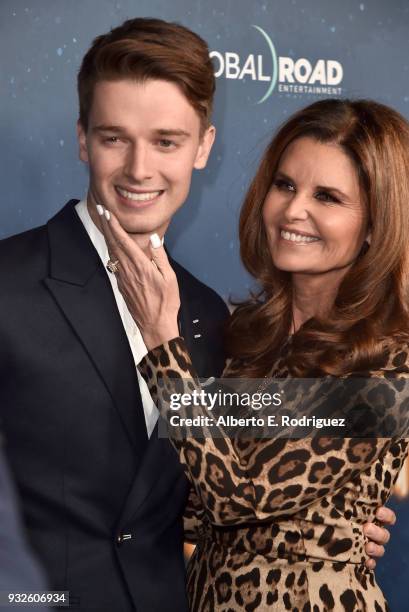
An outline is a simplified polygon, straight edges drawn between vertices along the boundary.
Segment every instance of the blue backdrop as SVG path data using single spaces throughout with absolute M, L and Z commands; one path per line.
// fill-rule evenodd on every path
M 167 242 L 175 258 L 224 296 L 244 296 L 251 282 L 239 263 L 237 232 L 238 211 L 244 193 L 262 152 L 276 126 L 295 110 L 315 100 L 329 95 L 373 98 L 391 105 L 409 117 L 409 3 L 405 0 L 344 0 L 340 2 L 324 0 L 171 0 L 37 0 L 33 2 L 2 0 L 0 6 L 1 112 L 0 125 L 2 146 L 0 172 L 3 195 L 0 213 L 0 238 L 43 223 L 70 198 L 84 196 L 87 184 L 86 170 L 78 160 L 75 127 L 77 116 L 76 75 L 81 58 L 94 37 L 132 16 L 153 16 L 180 22 L 202 35 L 209 43 L 218 76 L 214 120 L 218 132 L 208 169 L 196 173 L 189 199 L 171 226 Z M 405 498 L 392 502 L 398 513 L 398 524 L 394 529 L 386 556 L 379 564 L 377 575 L 394 611 L 406 609 L 404 601 L 409 575 L 409 500 Z

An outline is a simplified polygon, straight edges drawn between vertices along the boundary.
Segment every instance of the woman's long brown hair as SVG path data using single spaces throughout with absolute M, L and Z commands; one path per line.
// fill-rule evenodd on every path
M 242 262 L 259 283 L 261 291 L 239 306 L 233 315 L 227 334 L 227 347 L 236 364 L 235 375 L 261 377 L 268 374 L 280 348 L 290 332 L 292 312 L 291 274 L 276 269 L 272 262 L 262 216 L 262 208 L 284 151 L 297 138 L 308 136 L 321 142 L 338 144 L 354 163 L 358 174 L 362 198 L 366 206 L 372 235 L 369 247 L 365 243 L 360 256 L 342 280 L 332 309 L 325 317 L 313 318 L 304 323 L 293 337 L 288 364 L 290 372 L 297 376 L 326 374 L 338 375 L 375 368 L 382 356 L 385 338 L 408 339 L 409 326 L 409 124 L 399 113 L 384 105 L 372 101 L 327 99 L 313 104 L 293 115 L 279 130 L 266 150 L 245 199 L 241 213 L 239 229 Z

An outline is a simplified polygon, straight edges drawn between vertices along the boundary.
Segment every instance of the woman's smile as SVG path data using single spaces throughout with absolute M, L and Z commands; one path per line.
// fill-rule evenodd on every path
M 361 193 L 357 172 L 351 160 L 339 145 L 320 142 L 312 137 L 303 137 L 295 140 L 285 149 L 263 207 L 263 217 L 273 264 L 277 269 L 295 274 L 313 275 L 316 283 L 321 276 L 324 285 L 329 273 L 340 280 L 359 255 L 364 241 L 368 238 L 367 212 Z

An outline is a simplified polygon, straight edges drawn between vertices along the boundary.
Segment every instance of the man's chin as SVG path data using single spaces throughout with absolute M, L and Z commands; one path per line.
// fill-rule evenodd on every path
M 163 236 L 170 222 L 164 222 L 158 223 L 157 220 L 137 218 L 138 219 L 128 217 L 125 215 L 118 215 L 117 218 L 122 227 L 130 236 L 141 237 L 146 236 L 150 237 L 152 234 L 157 233 Z
M 131 236 L 138 237 L 142 237 L 146 236 L 149 238 L 153 233 L 157 233 L 158 229 L 154 227 L 148 226 L 136 226 L 131 224 L 121 223 L 124 230 Z

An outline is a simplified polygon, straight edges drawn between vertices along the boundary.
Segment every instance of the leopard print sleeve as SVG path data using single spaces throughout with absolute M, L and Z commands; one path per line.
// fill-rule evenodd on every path
M 255 521 L 269 520 L 273 517 L 293 514 L 342 488 L 383 456 L 396 441 L 389 438 L 334 438 L 272 439 L 254 440 L 243 446 L 226 437 L 218 438 L 207 437 L 203 438 L 173 439 L 172 441 L 210 521 L 217 525 L 231 525 Z M 138 367 L 145 380 L 159 408 L 161 390 L 172 388 L 172 380 L 193 379 L 197 385 L 198 381 L 183 339 L 177 338 L 150 351 Z M 404 368 L 400 362 L 399 368 L 391 367 L 388 376 L 409 377 L 407 352 Z
M 195 489 L 192 487 L 190 491 L 183 518 L 184 530 L 184 540 L 190 543 L 196 544 L 204 528 L 203 518 L 204 520 L 204 509 L 201 501 L 197 494 Z

